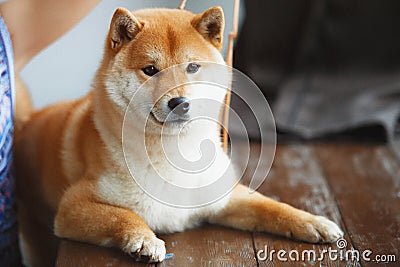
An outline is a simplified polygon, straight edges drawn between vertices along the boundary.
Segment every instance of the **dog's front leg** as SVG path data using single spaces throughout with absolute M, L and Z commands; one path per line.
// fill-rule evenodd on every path
M 158 262 L 164 260 L 166 251 L 164 241 L 158 239 L 146 223 L 137 215 L 133 212 L 127 209 L 103 203 L 93 194 L 93 186 L 87 182 L 79 182 L 69 188 L 63 196 L 58 209 L 55 219 L 55 233 L 58 237 L 67 238 L 99 245 L 104 246 L 116 246 L 120 248 L 125 252 L 138 259 L 150 262 Z
M 257 231 L 263 231 L 272 233 L 309 242 L 332 242 L 343 236 L 343 233 L 335 223 L 321 216 L 317 216 L 295 208 L 287 204 L 281 203 L 257 193 L 250 194 L 248 188 L 239 184 L 233 191 L 226 207 L 209 219 L 211 223 L 215 223 L 244 230 Z

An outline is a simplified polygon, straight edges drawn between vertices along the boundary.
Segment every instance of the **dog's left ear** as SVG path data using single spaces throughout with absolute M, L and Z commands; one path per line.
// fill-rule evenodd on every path
M 124 8 L 118 8 L 114 13 L 111 23 L 109 32 L 109 36 L 111 43 L 111 47 L 114 51 L 118 51 L 124 44 L 132 40 L 142 28 L 142 24 L 138 21 L 130 11 Z
M 191 23 L 194 28 L 207 40 L 213 44 L 217 49 L 221 50 L 223 42 L 223 36 L 225 24 L 224 14 L 221 7 L 211 7 L 203 13 L 197 15 L 192 19 Z

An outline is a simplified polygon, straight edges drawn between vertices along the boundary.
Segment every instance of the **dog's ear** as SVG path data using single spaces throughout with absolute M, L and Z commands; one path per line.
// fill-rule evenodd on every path
M 132 40 L 142 28 L 142 24 L 136 19 L 130 11 L 124 8 L 118 8 L 114 13 L 110 26 L 109 35 L 110 40 L 111 44 L 111 48 L 116 51 L 117 51 L 126 43 Z
M 203 13 L 197 15 L 192 19 L 191 23 L 194 28 L 207 40 L 211 42 L 217 49 L 221 50 L 223 42 L 223 36 L 225 24 L 224 14 L 221 7 L 211 7 Z

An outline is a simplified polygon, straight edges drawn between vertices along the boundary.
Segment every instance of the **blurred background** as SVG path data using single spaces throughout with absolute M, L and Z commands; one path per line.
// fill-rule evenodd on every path
M 329 139 L 349 139 L 383 142 L 387 140 L 395 151 L 399 152 L 398 127 L 400 103 L 400 2 L 395 0 L 378 1 L 374 0 L 334 0 L 301 0 L 297 1 L 283 0 L 243 0 L 241 7 L 241 30 L 236 43 L 234 58 L 234 66 L 252 78 L 261 89 L 272 107 L 276 122 L 280 140 Z M 34 58 L 21 72 L 21 77 L 27 84 L 32 95 L 34 105 L 38 108 L 61 100 L 77 98 L 84 95 L 90 88 L 91 81 L 101 58 L 104 40 L 113 11 L 117 6 L 123 6 L 132 10 L 149 7 L 177 7 L 180 0 L 163 1 L 151 0 L 145 1 L 119 0 L 117 1 L 103 1 L 85 18 L 75 27 L 57 41 Z M 226 35 L 231 29 L 233 1 L 209 0 L 199 1 L 189 0 L 186 9 L 199 13 L 211 6 L 221 5 L 225 12 L 227 24 Z M 232 105 L 238 110 L 242 109 L 240 102 L 233 99 Z M 258 127 L 251 124 L 247 127 Z
M 235 52 L 235 67 L 246 73 L 260 86 L 272 105 L 278 129 L 282 133 L 291 133 L 303 138 L 312 138 L 346 132 L 358 138 L 373 139 L 388 138 L 392 140 L 395 136 L 400 104 L 400 16 L 400 1 L 359 1 L 335 0 L 307 1 L 269 0 L 267 1 L 246 1 L 246 19 Z

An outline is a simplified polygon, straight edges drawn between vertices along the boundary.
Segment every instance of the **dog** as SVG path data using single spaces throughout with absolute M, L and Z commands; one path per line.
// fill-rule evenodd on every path
M 15 157 L 21 238 L 22 246 L 30 266 L 51 266 L 56 254 L 58 237 L 81 241 L 103 246 L 117 247 L 136 258 L 150 262 L 162 262 L 166 254 L 165 243 L 154 233 L 168 233 L 180 231 L 197 226 L 201 221 L 249 231 L 264 231 L 312 243 L 337 241 L 344 234 L 335 223 L 321 216 L 317 216 L 271 199 L 258 193 L 249 194 L 248 188 L 239 184 L 228 194 L 208 205 L 184 209 L 164 204 L 148 195 L 133 179 L 124 159 L 122 143 L 126 143 L 133 159 L 132 164 L 137 171 L 133 174 L 150 181 L 157 177 L 151 177 L 146 160 L 136 155 L 139 136 L 144 135 L 149 153 L 148 157 L 157 162 L 157 171 L 173 181 L 179 180 L 175 171 L 169 167 L 170 163 L 162 153 L 162 146 L 180 136 L 182 153 L 190 154 L 197 141 L 205 136 L 216 144 L 216 167 L 207 172 L 207 183 L 220 166 L 228 166 L 226 172 L 232 176 L 236 175 L 228 156 L 222 149 L 219 129 L 215 126 L 197 125 L 189 121 L 191 109 L 190 98 L 198 95 L 223 102 L 226 93 L 207 90 L 202 91 L 190 86 L 182 85 L 158 97 L 156 92 L 159 85 L 171 81 L 161 75 L 156 77 L 159 72 L 175 65 L 184 79 L 195 80 L 207 71 L 203 61 L 221 65 L 225 64 L 220 52 L 222 48 L 224 27 L 224 15 L 221 7 L 211 7 L 202 14 L 194 14 L 186 10 L 162 9 L 146 9 L 133 12 L 119 7 L 113 15 L 105 44 L 103 59 L 94 79 L 92 90 L 84 97 L 75 101 L 56 104 L 33 113 L 15 137 Z M 131 99 L 138 88 L 147 102 L 140 103 L 140 107 L 133 106 L 130 112 L 131 127 L 127 135 L 123 133 L 123 122 Z M 149 119 L 144 130 L 134 126 L 146 118 Z M 181 119 L 171 121 L 167 118 L 172 111 Z M 167 131 L 160 142 L 161 128 Z M 184 123 L 185 132 L 178 132 Z M 147 83 L 151 76 L 155 83 Z

